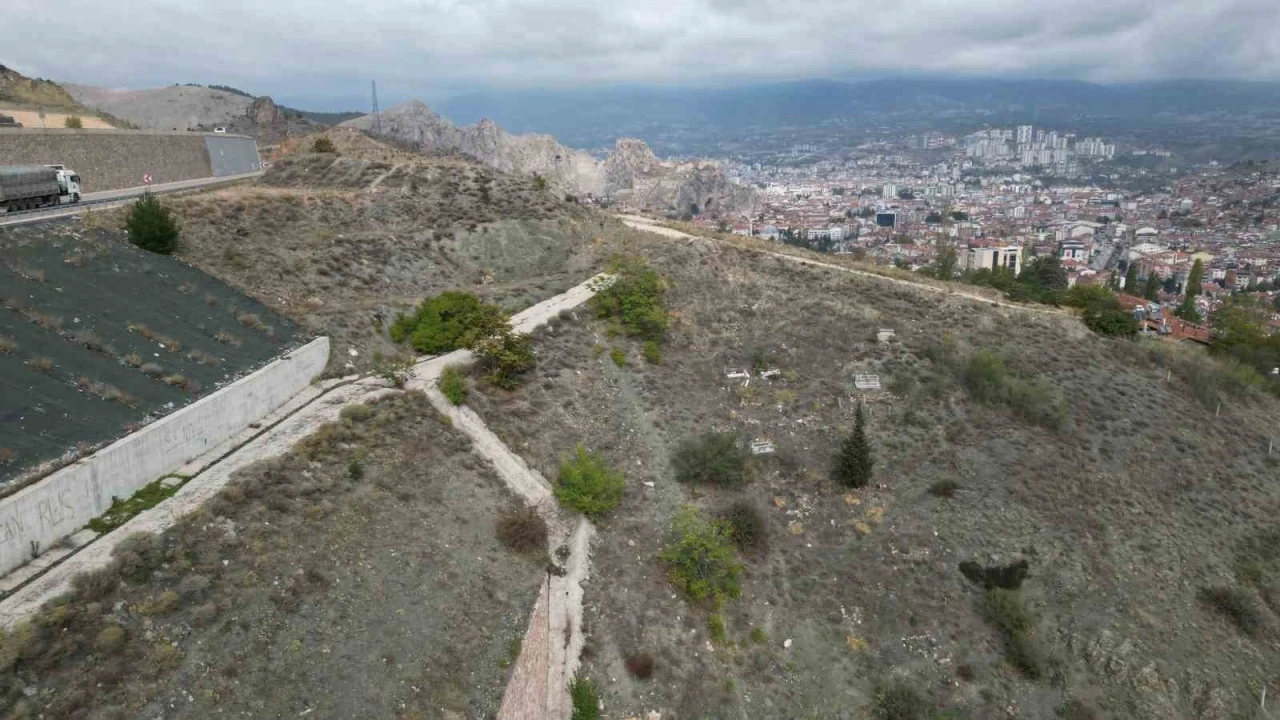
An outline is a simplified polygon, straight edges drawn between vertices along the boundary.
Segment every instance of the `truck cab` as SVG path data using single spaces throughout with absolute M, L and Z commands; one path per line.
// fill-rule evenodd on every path
M 57 179 L 60 190 L 60 194 L 70 202 L 75 203 L 79 202 L 81 198 L 81 191 L 80 176 L 73 170 L 67 169 L 62 165 L 49 165 L 49 167 L 57 171 Z

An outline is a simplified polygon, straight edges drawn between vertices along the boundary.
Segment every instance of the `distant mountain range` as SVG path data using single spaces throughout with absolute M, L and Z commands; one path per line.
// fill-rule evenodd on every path
M 575 90 L 537 90 L 459 95 L 437 104 L 441 112 L 465 122 L 487 116 L 515 132 L 547 132 L 576 147 L 598 147 L 627 134 L 651 139 L 659 133 L 677 134 L 682 131 L 700 134 L 751 129 L 770 130 L 791 127 L 817 127 L 834 120 L 852 120 L 891 116 L 913 119 L 967 116 L 1012 122 L 1061 121 L 1082 117 L 1107 118 L 1133 123 L 1161 117 L 1172 118 L 1214 114 L 1280 116 L 1280 83 L 1187 80 L 1111 85 L 1065 80 L 899 78 L 848 82 L 825 80 L 749 85 L 723 89 L 661 88 L 636 87 Z
M 417 148 L 463 152 L 500 171 L 521 174 L 538 174 L 552 185 L 572 194 L 608 195 L 625 204 L 678 215 L 691 211 L 732 212 L 752 206 L 755 191 L 729 181 L 718 163 L 707 161 L 665 162 L 656 157 L 643 141 L 623 138 L 616 139 L 613 150 L 603 162 L 584 151 L 567 147 L 548 134 L 511 134 L 488 118 L 471 125 L 457 126 L 416 99 L 380 113 L 376 120 L 371 114 L 347 121 L 339 125 L 380 134 Z

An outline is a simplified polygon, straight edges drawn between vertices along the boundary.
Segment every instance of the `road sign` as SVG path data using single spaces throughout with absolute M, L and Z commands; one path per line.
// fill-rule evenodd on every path
M 150 173 L 146 173 L 145 175 L 144 173 L 144 184 L 152 184 L 152 176 Z

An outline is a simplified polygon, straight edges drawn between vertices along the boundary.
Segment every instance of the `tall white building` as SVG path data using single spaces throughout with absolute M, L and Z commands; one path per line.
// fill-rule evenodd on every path
M 882 197 L 887 199 L 896 198 L 898 191 L 897 185 L 893 183 L 884 183 L 882 190 Z
M 1033 137 L 1033 126 L 1030 125 L 1017 126 L 1017 138 L 1016 140 L 1018 144 L 1026 144 L 1031 142 Z

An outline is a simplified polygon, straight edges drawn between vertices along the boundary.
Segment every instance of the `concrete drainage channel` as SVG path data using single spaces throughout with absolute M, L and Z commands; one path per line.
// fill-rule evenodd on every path
M 507 447 L 470 408 L 451 405 L 435 385 L 445 366 L 474 362 L 473 355 L 463 350 L 422 361 L 414 366 L 405 389 L 423 391 L 433 406 L 471 439 L 477 453 L 487 459 L 510 489 L 540 513 L 548 523 L 549 551 L 558 567 L 544 581 L 499 710 L 498 719 L 569 718 L 572 711 L 568 687 L 577 670 L 585 638 L 582 631 L 583 583 L 589 575 L 589 545 L 595 529 L 585 517 L 561 512 L 552 495 L 550 483 Z M 0 625 L 7 629 L 38 612 L 46 602 L 69 591 L 74 577 L 109 565 L 116 545 L 133 532 L 161 533 L 213 497 L 230 481 L 233 473 L 249 464 L 288 453 L 297 441 L 339 418 L 342 408 L 402 392 L 377 379 L 351 377 L 312 385 L 265 417 L 252 432 L 239 435 L 174 472 L 191 478 L 171 497 L 102 536 L 76 533 L 66 549 L 31 571 L 0 604 Z M 531 332 L 563 311 L 575 308 L 591 298 L 608 276 L 597 276 L 512 317 L 513 328 L 520 332 Z

